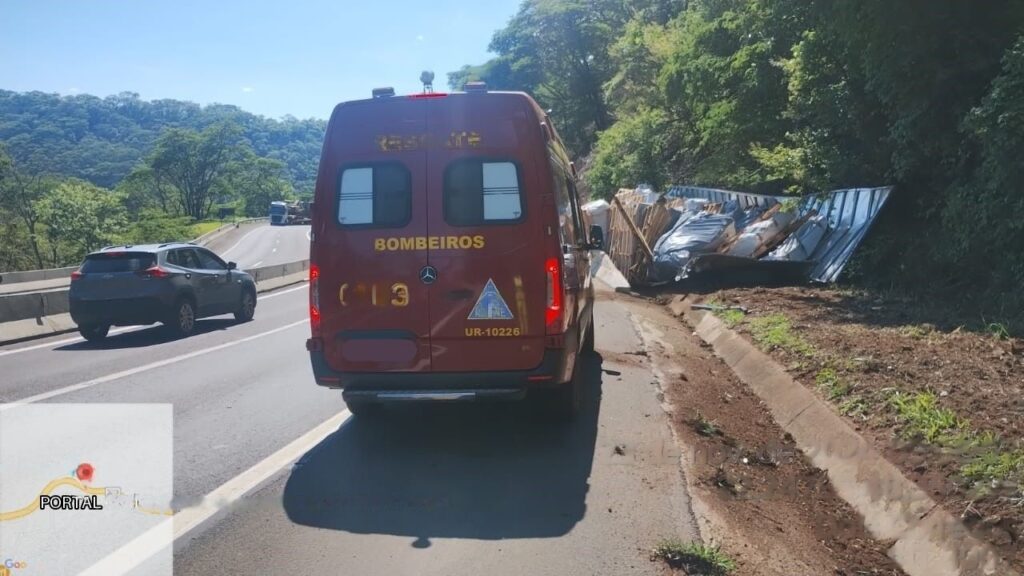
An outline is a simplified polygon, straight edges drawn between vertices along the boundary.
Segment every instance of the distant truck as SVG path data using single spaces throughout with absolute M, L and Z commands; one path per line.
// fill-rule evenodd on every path
M 273 201 L 270 205 L 269 215 L 271 225 L 311 224 L 311 216 L 310 203 L 306 201 L 300 201 L 289 203 L 282 201 Z

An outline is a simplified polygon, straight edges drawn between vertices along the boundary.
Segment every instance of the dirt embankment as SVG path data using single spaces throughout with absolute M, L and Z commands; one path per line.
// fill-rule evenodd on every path
M 890 460 L 951 513 L 961 518 L 977 537 L 992 544 L 1013 565 L 1024 568 L 1024 342 L 1011 337 L 1000 323 L 957 318 L 955 312 L 930 303 L 837 289 L 785 288 L 746 288 L 708 292 L 703 303 L 726 307 L 714 313 L 775 358 L 798 380 L 825 398 Z
M 752 576 L 895 575 L 904 574 L 886 554 L 889 544 L 873 539 L 864 528 L 862 518 L 834 492 L 825 473 L 810 464 L 756 396 L 687 327 L 657 304 L 623 295 L 612 296 L 630 309 L 646 343 L 646 351 L 622 359 L 651 367 L 659 380 L 672 424 L 683 450 L 687 480 L 704 535 L 738 563 L 735 574 Z

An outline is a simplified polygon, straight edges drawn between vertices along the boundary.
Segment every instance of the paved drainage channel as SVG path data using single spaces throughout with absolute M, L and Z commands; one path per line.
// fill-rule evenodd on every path
M 643 343 L 646 357 L 638 356 L 636 362 L 648 363 L 661 391 L 662 405 L 668 413 L 683 455 L 681 464 L 702 540 L 736 560 L 738 575 L 816 576 L 822 574 L 906 574 L 888 553 L 890 545 L 871 536 L 857 511 L 839 496 L 825 472 L 812 465 L 791 436 L 778 425 L 766 405 L 686 326 L 671 316 L 659 305 L 618 294 L 614 298 L 624 304 Z

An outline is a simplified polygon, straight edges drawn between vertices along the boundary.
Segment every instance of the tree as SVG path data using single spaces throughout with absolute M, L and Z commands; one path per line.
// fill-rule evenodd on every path
M 34 204 L 41 220 L 45 223 L 45 235 L 51 254 L 51 262 L 55 267 L 64 262 L 80 260 L 87 253 L 108 244 L 115 243 L 127 225 L 126 215 L 119 196 L 114 192 L 97 187 L 88 182 L 71 180 L 61 183 L 47 191 L 45 195 Z
M 164 185 L 172 186 L 177 195 L 176 200 L 183 213 L 197 220 L 205 219 L 215 199 L 212 193 L 215 184 L 226 175 L 228 166 L 241 155 L 243 150 L 240 140 L 241 131 L 236 124 L 222 123 L 210 127 L 201 132 L 183 129 L 168 129 L 158 140 L 155 148 L 148 160 L 157 188 L 161 190 Z
M 257 157 L 250 151 L 246 151 L 240 160 L 234 164 L 226 185 L 242 199 L 245 214 L 252 217 L 265 216 L 268 211 L 270 202 L 280 200 L 293 200 L 295 196 L 291 185 L 282 177 L 285 170 L 284 164 L 278 160 Z
M 39 244 L 38 231 L 40 216 L 36 207 L 36 203 L 53 183 L 42 176 L 31 176 L 24 173 L 10 158 L 4 149 L 0 146 L 0 204 L 22 223 L 27 233 L 28 246 L 31 250 L 36 264 L 40 268 L 44 268 L 43 260 Z

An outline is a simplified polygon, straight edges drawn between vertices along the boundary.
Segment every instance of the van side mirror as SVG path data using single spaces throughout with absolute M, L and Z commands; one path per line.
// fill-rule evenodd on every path
M 594 250 L 604 250 L 604 238 L 603 229 L 597 225 L 591 225 L 590 230 L 590 240 L 589 249 Z
M 237 263 L 232 261 L 231 261 L 227 263 L 227 269 L 229 270 L 233 270 L 237 269 Z

